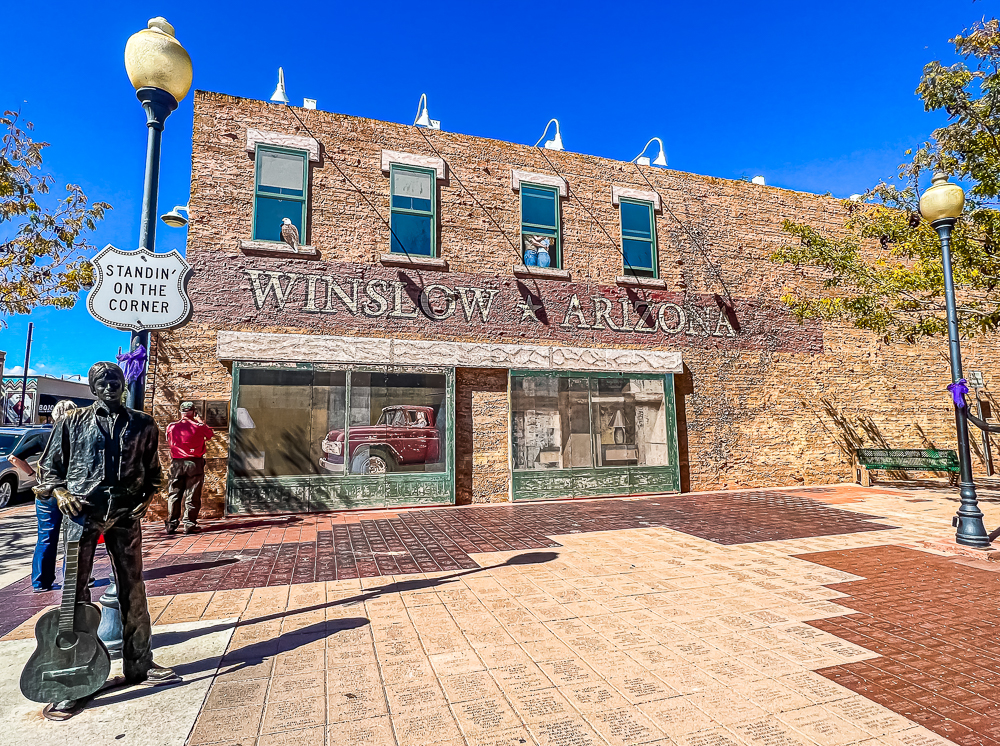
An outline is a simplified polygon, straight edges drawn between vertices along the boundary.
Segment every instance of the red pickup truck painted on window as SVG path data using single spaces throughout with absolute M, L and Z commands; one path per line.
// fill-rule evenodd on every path
M 440 444 L 433 407 L 398 405 L 384 408 L 377 422 L 373 425 L 359 425 L 349 427 L 349 447 L 346 460 L 350 465 L 349 474 L 378 474 L 394 471 L 398 467 L 440 462 Z M 320 467 L 329 471 L 343 472 L 345 467 L 344 430 L 336 429 L 330 431 L 322 443 L 323 456 L 319 462 Z

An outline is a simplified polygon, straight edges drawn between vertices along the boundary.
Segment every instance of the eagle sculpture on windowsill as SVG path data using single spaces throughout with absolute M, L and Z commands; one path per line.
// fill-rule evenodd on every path
M 300 239 L 298 230 L 288 217 L 282 219 L 282 226 L 280 232 L 281 239 L 290 246 L 295 253 L 299 253 Z

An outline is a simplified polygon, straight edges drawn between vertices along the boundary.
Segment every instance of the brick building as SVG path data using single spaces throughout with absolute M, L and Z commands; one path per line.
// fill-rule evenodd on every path
M 772 264 L 767 255 L 787 240 L 780 227 L 785 218 L 837 229 L 845 216 L 837 199 L 404 125 L 199 92 L 195 96 L 192 177 L 187 257 L 194 271 L 189 287 L 195 313 L 187 327 L 154 335 L 148 401 L 162 426 L 174 418 L 179 401 L 195 399 L 219 434 L 208 451 L 206 514 L 291 511 L 653 493 L 742 486 L 820 484 L 851 479 L 850 449 L 865 442 L 896 447 L 954 447 L 945 341 L 893 347 L 854 329 L 794 321 L 779 300 L 785 288 L 817 280 L 810 273 Z M 996 342 L 966 346 L 967 367 L 989 371 L 1000 351 Z M 297 247 L 281 240 L 284 221 L 298 230 Z

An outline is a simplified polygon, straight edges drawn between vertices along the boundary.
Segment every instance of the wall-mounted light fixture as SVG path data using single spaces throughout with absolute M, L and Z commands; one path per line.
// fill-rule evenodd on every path
M 663 142 L 659 137 L 652 137 L 646 144 L 640 153 L 636 157 L 632 159 L 632 162 L 641 165 L 647 166 L 651 165 L 650 160 L 644 153 L 653 142 L 659 143 L 659 151 L 656 157 L 652 162 L 652 165 L 663 167 L 667 167 L 667 162 Z
M 436 130 L 440 130 L 440 121 L 436 120 L 430 119 L 427 104 L 427 98 L 426 93 L 422 94 L 418 103 L 418 108 L 417 115 L 413 124 L 416 126 Z
M 564 149 L 560 131 L 560 126 L 557 119 L 553 118 L 545 125 L 542 135 L 536 143 L 534 147 L 538 146 L 546 136 L 550 125 L 555 124 L 556 131 L 554 138 L 545 141 L 543 148 L 558 151 L 563 151 Z
M 175 228 L 182 228 L 188 224 L 188 218 L 180 214 L 182 212 L 189 214 L 188 205 L 182 206 L 175 206 L 172 210 L 165 214 L 159 217 L 167 226 Z
M 290 102 L 286 92 L 283 73 L 283 68 L 279 67 L 278 76 L 278 83 L 275 90 L 270 99 L 273 102 L 288 104 Z

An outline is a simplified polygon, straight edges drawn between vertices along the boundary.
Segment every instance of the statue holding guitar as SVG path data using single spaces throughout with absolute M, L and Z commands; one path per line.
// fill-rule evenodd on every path
M 126 685 L 144 682 L 152 686 L 180 681 L 175 671 L 154 664 L 151 647 L 151 625 L 142 573 L 142 540 L 141 521 L 162 479 L 157 451 L 159 436 L 154 419 L 145 413 L 126 408 L 122 402 L 126 377 L 115 363 L 98 362 L 89 371 L 89 385 L 97 400 L 92 406 L 74 410 L 56 424 L 38 466 L 37 495 L 55 497 L 60 511 L 66 516 L 66 575 L 61 606 L 45 614 L 36 625 L 37 647 L 21 675 L 21 692 L 32 701 L 47 702 L 46 717 L 57 720 L 70 718 L 84 701 L 104 686 L 111 666 L 108 652 L 96 634 L 101 613 L 92 603 L 88 586 L 97 542 L 102 533 L 117 577 L 119 602 L 123 623 L 123 672 Z

